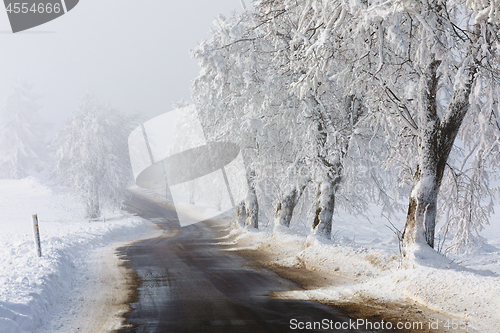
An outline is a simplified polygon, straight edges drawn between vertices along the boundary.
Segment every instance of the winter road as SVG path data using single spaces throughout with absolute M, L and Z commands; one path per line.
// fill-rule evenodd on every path
M 130 305 L 134 309 L 125 316 L 126 322 L 130 327 L 122 329 L 119 333 L 188 332 L 253 332 L 291 332 L 290 320 L 295 319 L 299 322 L 320 321 L 324 319 L 340 322 L 350 321 L 339 309 L 314 302 L 275 299 L 267 295 L 274 292 L 299 288 L 294 283 L 279 276 L 270 270 L 260 267 L 232 251 L 224 251 L 225 246 L 217 242 L 216 238 L 221 236 L 223 227 L 213 222 L 203 222 L 180 229 L 174 212 L 135 195 L 127 204 L 127 210 L 154 222 L 165 230 L 163 236 L 139 242 L 119 250 L 124 259 L 129 260 L 131 268 L 137 273 L 137 295 Z M 340 330 L 329 331 L 342 332 L 355 332 L 355 330 Z

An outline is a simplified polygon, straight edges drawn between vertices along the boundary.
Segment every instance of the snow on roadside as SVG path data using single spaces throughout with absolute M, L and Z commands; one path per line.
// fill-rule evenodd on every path
M 118 241 L 133 239 L 151 231 L 151 226 L 139 218 L 119 213 L 107 216 L 105 222 L 80 219 L 84 215 L 82 206 L 71 196 L 55 192 L 31 177 L 20 180 L 0 180 L 0 328 L 2 333 L 12 333 L 29 332 L 49 321 L 56 305 L 64 301 L 66 295 L 73 287 L 76 272 L 82 272 L 78 268 L 85 264 L 85 260 L 90 250 Z M 37 258 L 30 214 L 38 214 L 42 251 L 42 258 Z
M 251 232 L 246 229 L 235 229 L 230 234 L 238 248 L 266 250 L 274 256 L 273 264 L 288 267 L 304 267 L 308 269 L 326 272 L 350 279 L 351 283 L 335 286 L 328 286 L 313 290 L 285 292 L 282 296 L 291 298 L 347 302 L 367 297 L 382 301 L 399 301 L 409 298 L 435 311 L 458 318 L 467 320 L 471 328 L 481 332 L 497 332 L 500 325 L 500 254 L 494 246 L 488 244 L 488 260 L 481 261 L 484 256 L 481 249 L 473 255 L 453 256 L 452 259 L 463 264 L 467 262 L 467 267 L 460 265 L 445 257 L 432 251 L 417 251 L 417 257 L 412 260 L 410 264 L 401 262 L 396 239 L 391 230 L 385 227 L 387 220 L 372 216 L 369 223 L 344 215 L 336 217 L 339 233 L 331 241 L 312 236 L 300 231 L 279 227 L 274 231 Z M 493 222 L 487 235 L 491 237 L 489 244 L 498 244 L 498 225 Z M 492 221 L 499 220 L 494 217 Z

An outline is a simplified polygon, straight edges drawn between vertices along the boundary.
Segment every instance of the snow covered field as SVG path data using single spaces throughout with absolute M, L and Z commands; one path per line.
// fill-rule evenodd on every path
M 139 218 L 118 213 L 106 215 L 106 221 L 90 221 L 83 219 L 84 209 L 76 199 L 64 193 L 59 193 L 41 184 L 34 177 L 20 180 L 0 180 L 0 333 L 13 333 L 41 331 L 46 327 L 50 327 L 49 331 L 55 331 L 54 320 L 61 317 L 61 311 L 75 315 L 75 310 L 70 308 L 69 296 L 80 291 L 80 301 L 84 301 L 86 284 L 91 284 L 92 280 L 87 275 L 94 273 L 88 266 L 89 256 L 93 255 L 92 250 L 122 241 L 129 240 L 151 233 L 151 225 Z M 31 214 L 38 214 L 42 251 L 42 257 L 38 258 L 36 254 L 31 218 Z M 66 306 L 63 310 L 61 304 Z
M 293 226 L 291 230 L 281 227 L 275 232 L 269 228 L 264 231 L 255 231 L 251 229 L 234 229 L 229 236 L 236 237 L 234 242 L 239 248 L 258 249 L 273 253 L 278 260 L 270 264 L 287 267 L 304 267 L 308 269 L 330 273 L 348 278 L 351 282 L 346 285 L 324 287 L 312 290 L 286 292 L 280 296 L 287 298 L 308 299 L 342 302 L 356 301 L 366 297 L 388 302 L 410 299 L 435 311 L 458 319 L 453 324 L 450 320 L 449 325 L 467 325 L 475 331 L 497 333 L 500 326 L 500 215 L 493 216 L 483 235 L 489 241 L 487 245 L 468 255 L 452 255 L 447 258 L 430 251 L 426 253 L 416 251 L 417 257 L 410 262 L 401 263 L 396 237 L 388 227 L 388 220 L 374 213 L 368 216 L 369 220 L 342 214 L 335 215 L 333 229 L 334 239 L 330 241 L 307 235 L 307 229 Z M 404 215 L 397 217 L 396 227 L 401 228 L 404 224 Z M 447 323 L 441 323 L 441 328 Z

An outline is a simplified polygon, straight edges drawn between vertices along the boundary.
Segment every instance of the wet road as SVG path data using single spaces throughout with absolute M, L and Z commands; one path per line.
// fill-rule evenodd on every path
M 349 317 L 345 316 L 341 311 L 333 307 L 314 302 L 274 299 L 267 295 L 275 292 L 299 288 L 294 283 L 279 276 L 270 270 L 257 267 L 247 259 L 231 251 L 224 251 L 225 246 L 217 243 L 216 238 L 221 236 L 225 226 L 212 222 L 203 222 L 180 229 L 175 212 L 135 196 L 127 204 L 127 210 L 155 222 L 165 230 L 164 235 L 158 238 L 150 239 L 119 250 L 124 259 L 128 260 L 138 276 L 138 296 L 135 302 L 130 305 L 134 310 L 126 315 L 126 321 L 131 327 L 120 330 L 119 333 L 168 332 L 293 332 L 290 325 L 292 319 L 302 322 L 320 321 L 326 319 L 332 323 L 349 321 Z M 334 329 L 329 332 L 359 332 L 362 330 Z M 310 332 L 322 330 L 307 330 Z

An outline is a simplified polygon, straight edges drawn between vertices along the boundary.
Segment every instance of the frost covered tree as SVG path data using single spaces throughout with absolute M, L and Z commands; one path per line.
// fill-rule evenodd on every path
M 419 17 L 415 16 L 415 21 L 420 23 L 414 27 L 413 36 L 409 35 L 408 42 L 415 47 L 413 51 L 415 55 L 412 68 L 418 75 L 415 79 L 416 84 L 414 112 L 414 117 L 407 120 L 415 123 L 415 127 L 417 162 L 414 174 L 405 229 L 403 236 L 403 245 L 406 255 L 414 244 L 434 246 L 436 220 L 438 209 L 438 197 L 445 172 L 448 165 L 450 154 L 461 127 L 469 112 L 473 112 L 471 120 L 477 121 L 480 114 L 477 109 L 471 108 L 471 103 L 474 99 L 474 91 L 481 83 L 483 75 L 487 75 L 497 65 L 489 66 L 499 60 L 493 48 L 498 29 L 467 10 L 463 4 L 450 1 L 434 4 L 420 3 L 417 9 Z M 403 12 L 411 17 L 415 11 L 415 5 L 403 6 Z M 467 214 L 472 213 L 473 207 L 462 207 L 461 211 Z M 464 138 L 466 146 L 474 138 Z M 494 81 L 489 82 L 496 85 Z
M 45 128 L 48 126 L 42 122 L 38 114 L 40 107 L 38 101 L 41 97 L 41 95 L 34 93 L 30 84 L 22 83 L 14 87 L 12 92 L 8 97 L 5 105 L 0 112 L 0 177 L 5 178 L 22 178 L 28 176 L 29 170 L 37 170 L 42 166 L 46 152 L 45 146 Z
M 86 207 L 86 213 L 89 218 L 99 217 L 104 206 L 113 209 L 119 208 L 126 194 L 126 186 L 132 181 L 132 174 L 128 155 L 127 138 L 134 125 L 132 117 L 122 114 L 108 105 L 101 102 L 93 95 L 85 94 L 81 102 L 80 109 L 71 115 L 53 142 L 56 158 L 55 172 L 62 184 L 68 187 L 81 198 Z
M 241 148 L 246 167 L 247 180 L 249 191 L 246 199 L 242 202 L 236 203 L 239 220 L 243 223 L 254 227 L 258 227 L 259 211 L 259 196 L 257 192 L 259 174 L 265 160 L 258 159 L 259 153 L 257 137 L 263 127 L 259 112 L 258 106 L 262 101 L 262 95 L 256 83 L 260 78 L 255 49 L 251 40 L 255 40 L 255 33 L 248 29 L 253 21 L 250 13 L 246 12 L 238 16 L 227 19 L 221 15 L 216 21 L 217 28 L 212 31 L 212 38 L 200 44 L 197 49 L 193 51 L 193 56 L 199 60 L 201 71 L 193 86 L 193 99 L 197 107 L 202 124 L 208 141 L 228 141 L 236 143 Z

